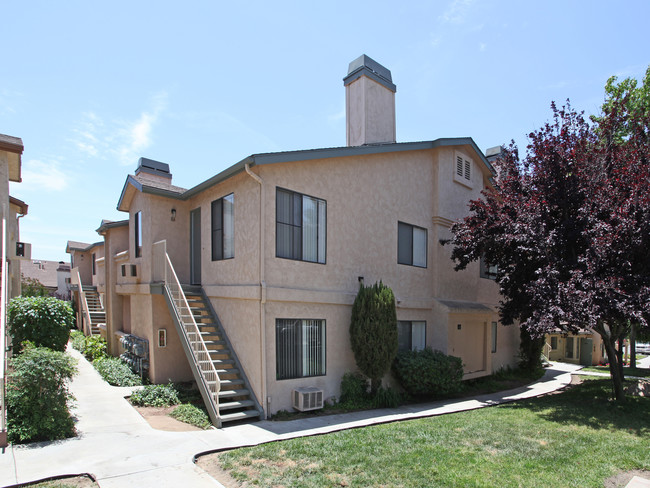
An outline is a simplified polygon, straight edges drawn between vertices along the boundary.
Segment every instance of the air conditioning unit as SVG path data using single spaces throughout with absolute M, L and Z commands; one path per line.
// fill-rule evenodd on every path
M 323 390 L 313 387 L 303 387 L 292 390 L 293 409 L 300 411 L 306 411 L 319 409 L 323 408 Z

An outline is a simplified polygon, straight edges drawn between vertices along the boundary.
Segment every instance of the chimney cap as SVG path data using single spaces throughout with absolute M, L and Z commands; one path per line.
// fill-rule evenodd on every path
M 396 85 L 392 83 L 392 78 L 390 70 L 386 68 L 368 56 L 363 54 L 349 64 L 348 75 L 343 79 L 345 87 L 364 75 L 372 79 L 392 91 L 396 93 Z
M 142 172 L 160 176 L 167 178 L 171 178 L 172 176 L 169 169 L 169 164 L 142 157 L 138 160 L 138 167 L 136 170 L 136 175 Z

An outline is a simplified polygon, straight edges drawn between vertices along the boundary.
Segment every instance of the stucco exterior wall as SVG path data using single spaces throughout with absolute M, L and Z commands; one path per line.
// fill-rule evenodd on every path
M 498 326 L 497 351 L 491 352 L 491 321 L 497 321 L 498 287 L 494 282 L 480 278 L 478 262 L 457 273 L 450 258 L 451 248 L 440 243 L 450 237 L 450 223 L 467 214 L 469 199 L 478 198 L 487 181 L 488 172 L 472 149 L 467 146 L 390 153 L 383 153 L 254 166 L 251 170 L 263 180 L 262 186 L 244 171 L 184 201 L 127 189 L 125 200 L 129 209 L 129 229 L 120 238 L 120 245 L 130 250 L 124 260 L 138 267 L 137 277 L 117 278 L 115 313 L 122 309 L 122 330 L 150 340 L 152 382 L 189 379 L 190 370 L 162 295 L 151 295 L 152 267 L 151 245 L 165 239 L 168 253 L 181 282 L 190 282 L 190 211 L 201 208 L 201 285 L 214 306 L 257 397 L 270 413 L 291 408 L 290 391 L 297 386 L 322 387 L 326 398 L 338 396 L 342 374 L 357 369 L 349 343 L 350 310 L 358 289 L 360 276 L 367 285 L 382 280 L 396 295 L 398 320 L 426 321 L 426 345 L 463 359 L 469 377 L 484 375 L 502 367 L 515 365 L 518 342 L 518 328 Z M 285 189 L 327 201 L 326 262 L 321 264 L 276 257 L 276 189 Z M 276 319 L 323 319 L 326 324 L 326 372 L 324 376 L 277 381 L 276 360 Z M 234 197 L 234 258 L 212 262 L 211 202 L 232 193 Z M 398 264 L 398 221 L 427 230 L 427 268 Z M 471 161 L 471 181 L 458 183 L 454 175 L 457 154 Z M 142 211 L 143 254 L 136 259 L 134 244 L 134 214 Z M 480 304 L 479 312 L 468 313 L 450 310 L 441 300 L 465 301 Z M 160 349 L 156 343 L 158 328 L 167 328 L 168 346 Z M 176 210 L 175 221 L 171 220 L 171 208 Z

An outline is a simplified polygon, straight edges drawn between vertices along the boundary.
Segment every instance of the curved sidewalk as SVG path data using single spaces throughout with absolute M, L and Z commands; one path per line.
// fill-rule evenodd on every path
M 0 487 L 35 481 L 56 476 L 89 473 L 95 477 L 102 488 L 133 486 L 163 488 L 167 487 L 190 486 L 197 488 L 223 486 L 192 463 L 194 456 L 201 453 L 252 445 L 278 440 L 326 433 L 364 426 L 465 411 L 542 395 L 565 387 L 571 380 L 571 373 L 582 367 L 555 362 L 538 382 L 520 388 L 473 398 L 405 406 L 393 409 L 383 409 L 309 418 L 284 422 L 264 421 L 205 431 L 167 432 L 153 429 L 125 399 L 130 389 L 111 387 L 105 383 L 90 364 L 74 349 L 70 354 L 79 359 L 79 372 L 72 382 L 71 389 L 77 400 L 74 414 L 77 419 L 77 437 L 60 441 L 9 447 L 0 454 Z

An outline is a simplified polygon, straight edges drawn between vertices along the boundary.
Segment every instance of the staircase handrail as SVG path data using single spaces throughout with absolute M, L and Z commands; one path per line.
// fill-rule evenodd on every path
M 76 284 L 78 287 L 83 317 L 82 329 L 87 329 L 84 326 L 84 322 L 87 326 L 88 334 L 92 336 L 92 324 L 87 301 L 80 275 L 78 266 L 71 269 L 71 280 L 72 284 Z
M 192 359 L 197 369 L 203 373 L 200 377 L 207 391 L 211 393 L 209 396 L 214 404 L 214 408 L 217 416 L 219 411 L 219 399 L 218 395 L 221 388 L 221 381 L 213 363 L 209 352 L 198 327 L 174 269 L 168 254 L 164 252 L 165 261 L 163 277 L 164 289 L 169 295 L 177 314 L 179 321 L 183 324 L 182 331 L 187 341 L 192 347 Z M 190 340 L 189 334 L 195 335 L 196 340 Z M 214 383 L 207 383 L 206 379 L 214 379 Z M 212 419 L 217 423 L 219 423 L 219 419 Z M 201 367 L 200 361 L 205 367 Z

